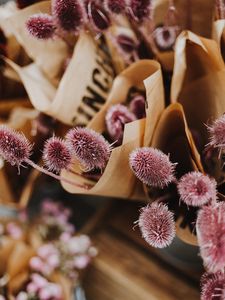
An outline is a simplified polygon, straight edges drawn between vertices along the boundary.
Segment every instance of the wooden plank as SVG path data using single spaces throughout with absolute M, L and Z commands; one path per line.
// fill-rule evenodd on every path
M 95 259 L 93 264 L 85 278 L 84 286 L 89 300 L 177 300 L 195 300 L 199 299 L 199 292 L 197 288 L 189 282 L 184 280 L 180 275 L 167 269 L 166 265 L 162 264 L 158 260 L 150 259 L 149 256 L 140 251 L 130 243 L 113 233 L 107 229 L 102 229 L 95 234 L 93 238 L 95 243 L 99 250 L 99 256 Z

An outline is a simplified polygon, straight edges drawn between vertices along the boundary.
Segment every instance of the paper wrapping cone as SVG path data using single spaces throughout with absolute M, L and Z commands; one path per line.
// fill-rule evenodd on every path
M 219 46 L 220 47 L 222 56 L 224 61 L 225 61 L 225 20 L 218 20 L 213 23 L 213 25 L 212 38 L 216 41 Z
M 139 120 L 126 124 L 125 128 L 123 141 L 122 145 L 113 149 L 108 163 L 104 172 L 98 182 L 90 190 L 80 189 L 62 182 L 64 188 L 71 193 L 77 193 L 107 196 L 117 197 L 121 198 L 146 199 L 140 184 L 129 167 L 129 155 L 134 149 L 143 145 L 145 123 L 147 124 L 149 137 L 145 139 L 150 139 L 160 115 L 164 108 L 164 102 L 162 78 L 160 65 L 156 61 L 146 60 L 142 60 L 133 64 L 122 72 L 114 81 L 113 86 L 106 103 L 99 112 L 92 120 L 88 126 L 98 132 L 102 133 L 106 130 L 105 117 L 108 108 L 117 103 L 126 103 L 129 92 L 132 87 L 138 90 L 142 90 L 146 89 L 148 106 L 147 113 L 147 122 L 145 119 Z M 66 171 L 62 171 L 63 176 L 81 183 L 87 183 L 83 177 L 77 176 Z
M 36 13 L 50 13 L 51 9 L 50 1 L 43 1 L 45 2 L 40 2 L 24 9 L 20 10 L 11 16 L 6 20 L 6 26 L 8 27 L 25 50 L 27 54 L 31 57 L 40 69 L 45 73 L 47 77 L 53 80 L 58 79 L 62 71 L 63 65 L 65 61 L 68 56 L 68 46 L 62 39 L 58 38 L 46 41 L 41 41 L 31 37 L 26 29 L 25 23 L 30 16 Z
M 208 133 L 206 124 L 209 124 L 224 113 L 225 109 L 225 103 L 224 99 L 225 89 L 225 66 L 218 46 L 215 41 L 200 37 L 190 32 L 186 31 L 179 36 L 176 44 L 175 55 L 175 61 L 174 72 L 172 80 L 171 95 L 172 102 L 178 102 L 183 105 L 185 114 L 189 128 L 194 132 L 196 132 L 199 138 L 199 147 L 200 153 L 204 148 L 204 147 L 208 142 Z M 221 167 L 217 164 L 209 173 L 219 180 Z
M 154 133 L 153 138 L 151 145 L 152 147 L 157 148 L 161 150 L 165 153 L 170 155 L 170 160 L 175 163 L 178 163 L 176 170 L 176 177 L 179 178 L 188 172 L 193 171 L 199 171 L 203 172 L 203 168 L 201 164 L 200 156 L 196 148 L 190 132 L 188 128 L 183 109 L 180 104 L 176 103 L 177 104 L 171 104 L 162 114 Z M 178 203 L 170 203 L 171 207 L 175 210 L 176 222 L 177 236 L 187 243 L 195 245 L 197 244 L 196 236 L 192 234 L 192 232 L 189 226 L 190 225 L 188 218 L 193 218 L 185 206 L 183 211 Z
M 69 64 L 57 88 L 49 81 L 35 64 L 22 68 L 9 60 L 5 61 L 17 72 L 21 79 L 32 103 L 36 109 L 49 115 L 68 125 L 87 125 L 88 123 L 100 109 L 105 102 L 111 87 L 114 76 L 114 72 L 111 59 L 101 40 L 96 43 L 88 33 L 81 34 L 75 47 L 73 55 Z

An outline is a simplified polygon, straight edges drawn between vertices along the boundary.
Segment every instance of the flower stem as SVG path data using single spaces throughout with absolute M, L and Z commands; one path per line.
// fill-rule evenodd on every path
M 71 181 L 61 176 L 55 174 L 38 165 L 31 160 L 30 159 L 26 159 L 25 162 L 30 165 L 30 166 L 47 175 L 55 179 L 60 181 L 64 181 L 64 182 L 80 188 L 87 189 L 88 189 L 88 186 L 86 185 L 82 185 L 77 183 L 73 181 Z

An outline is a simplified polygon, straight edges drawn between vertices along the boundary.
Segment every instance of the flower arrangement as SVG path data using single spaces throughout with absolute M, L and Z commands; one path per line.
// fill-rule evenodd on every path
M 0 154 L 4 161 L 22 170 L 27 165 L 60 181 L 68 192 L 144 200 L 147 204 L 141 209 L 138 224 L 143 237 L 151 247 L 164 248 L 171 245 L 176 235 L 184 241 L 198 246 L 206 271 L 201 280 L 201 299 L 224 299 L 225 287 L 224 271 L 225 264 L 224 147 L 225 143 L 224 90 L 223 83 L 225 78 L 224 57 L 225 24 L 224 17 L 225 6 L 224 1 L 215 1 L 213 35 L 204 32 L 210 39 L 200 37 L 202 29 L 193 27 L 195 19 L 192 14 L 193 3 L 185 7 L 182 2 L 175 5 L 174 1 L 167 1 L 163 10 L 157 1 L 144 1 L 52 0 L 47 3 L 41 2 L 27 6 L 25 1 L 18 1 L 19 9 L 7 19 L 7 24 L 31 61 L 25 66 L 19 65 L 17 60 L 12 57 L 9 46 L 9 39 L 3 27 L 0 39 L 0 50 L 4 57 L 4 71 L 9 65 L 24 86 L 33 106 L 42 114 L 34 121 L 40 133 L 47 132 L 41 144 L 42 153 L 40 164 L 32 158 L 32 151 L 38 149 L 36 140 L 31 142 L 23 133 L 6 125 L 0 125 Z M 35 240 L 35 254 L 29 262 L 29 277 L 16 299 L 61 299 L 59 287 L 51 276 L 56 273 L 65 275 L 71 280 L 76 280 L 80 269 L 85 268 L 96 252 L 87 236 L 74 236 L 74 229 L 68 222 L 69 212 L 46 201 L 43 207 L 43 215 L 35 220 L 36 234 L 39 238 Z M 10 223 L 1 229 L 15 239 L 21 239 L 18 223 Z M 47 130 L 50 126 L 43 121 L 47 114 L 61 129 L 57 135 L 51 133 L 56 129 Z M 211 26 L 212 15 L 207 19 Z M 163 17 L 158 17 L 159 10 Z

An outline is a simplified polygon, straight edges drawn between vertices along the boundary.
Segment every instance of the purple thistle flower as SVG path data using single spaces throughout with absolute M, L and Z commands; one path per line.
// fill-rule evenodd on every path
M 225 114 L 223 114 L 220 118 L 216 119 L 211 126 L 208 126 L 208 130 L 210 135 L 210 141 L 209 145 L 213 146 L 215 148 L 224 148 L 225 146 Z
M 85 128 L 75 128 L 70 130 L 66 136 L 67 143 L 72 153 L 88 171 L 97 168 L 103 170 L 105 167 L 109 159 L 111 150 L 110 145 L 103 136 L 91 129 Z
M 218 271 L 222 271 L 225 267 L 225 258 L 224 260 L 225 254 L 225 202 L 220 202 L 209 206 L 205 206 L 199 211 L 197 219 L 196 227 L 197 231 L 197 235 L 200 248 L 200 253 L 203 259 L 204 264 L 208 271 L 214 273 Z
M 163 248 L 169 246 L 172 242 L 175 236 L 175 223 L 173 213 L 169 211 L 167 205 L 160 203 L 153 203 L 150 205 L 145 206 L 147 207 L 142 208 L 138 223 L 143 237 L 147 243 L 154 247 L 159 248 Z
M 175 169 L 175 164 L 170 161 L 168 156 L 161 151 L 150 147 L 145 147 L 141 148 L 138 148 L 131 153 L 129 159 L 130 167 L 138 179 L 142 181 L 144 184 L 155 187 L 164 188 L 175 179 L 174 173 Z
M 104 3 L 106 11 L 108 11 L 115 14 L 121 14 L 125 12 L 126 6 L 126 1 L 124 0 L 104 0 Z
M 167 51 L 172 50 L 172 49 L 175 44 L 177 36 L 177 27 L 175 26 L 162 26 L 157 28 L 156 28 L 153 33 L 155 43 L 158 49 L 162 51 Z
M 217 192 L 216 188 L 217 184 L 215 180 L 214 179 L 210 179 L 207 175 L 205 175 L 200 172 L 190 172 L 181 177 L 180 181 L 179 179 L 178 187 L 178 191 L 180 195 L 180 199 L 185 203 L 188 205 L 193 206 L 201 206 L 209 202 L 210 201 L 216 201 L 217 196 Z
M 133 17 L 136 21 L 141 22 L 142 22 L 150 16 L 151 8 L 151 0 L 129 0 L 129 5 L 131 17 Z
M 90 0 L 88 4 L 88 17 L 91 24 L 92 29 L 97 32 L 102 32 L 108 29 L 110 25 L 111 24 L 110 19 L 107 13 L 101 5 L 96 2 L 92 0 Z
M 80 29 L 84 26 L 87 19 L 87 16 L 84 4 L 81 0 L 53 0 L 52 3 L 52 13 L 56 22 L 57 26 L 61 29 L 66 32 L 76 33 L 80 31 Z
M 208 273 L 203 274 L 203 275 L 201 279 L 201 300 L 221 300 L 225 299 L 225 276 L 223 272 L 218 272 L 214 274 Z
M 50 171 L 54 171 L 59 172 L 63 169 L 67 169 L 71 163 L 72 159 L 72 157 L 69 149 L 66 143 L 62 139 L 55 137 L 51 137 L 53 138 L 48 139 L 45 144 L 43 154 L 43 159 L 45 164 L 48 168 Z
M 22 9 L 35 3 L 39 1 L 40 0 L 16 0 L 17 7 L 20 9 Z
M 137 119 L 136 118 L 134 114 L 130 112 L 126 106 L 119 104 L 111 106 L 107 112 L 105 119 L 106 119 L 106 123 L 107 129 L 109 134 L 113 140 L 114 141 L 118 141 L 118 143 L 121 143 L 122 141 L 124 129 L 125 124 L 133 121 Z
M 137 96 L 134 96 L 130 103 L 129 108 L 132 113 L 137 117 L 137 119 L 145 118 L 146 117 L 146 113 L 145 108 L 146 102 L 144 96 L 140 95 L 135 95 Z
M 26 22 L 26 27 L 29 33 L 29 34 L 38 39 L 41 39 L 46 40 L 52 38 L 54 38 L 53 37 L 55 33 L 55 29 L 56 29 L 54 24 L 53 17 L 47 14 L 39 13 L 40 14 L 35 14 L 30 17 Z
M 11 164 L 11 165 L 15 165 L 19 166 L 29 158 L 31 154 L 32 146 L 24 135 L 13 130 L 4 125 L 0 125 L 0 154 L 3 158 L 5 160 Z

